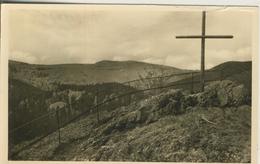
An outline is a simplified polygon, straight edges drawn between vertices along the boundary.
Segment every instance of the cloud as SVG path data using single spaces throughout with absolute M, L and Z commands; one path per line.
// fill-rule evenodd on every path
M 39 59 L 35 58 L 37 57 L 27 52 L 19 51 L 14 51 L 14 53 L 13 51 L 9 57 L 12 59 L 14 59 L 18 61 L 26 62 L 30 63 L 34 63 Z
M 164 64 L 164 59 L 162 58 L 148 58 L 144 60 L 141 61 L 154 64 Z
M 206 58 L 207 66 L 207 68 L 210 68 L 218 64 L 220 64 L 226 61 L 248 61 L 252 60 L 251 55 L 251 48 L 249 47 L 241 47 L 243 48 L 239 48 L 236 50 L 208 50 Z
M 133 6 L 126 9 L 108 9 L 99 7 L 93 8 L 70 9 L 70 10 L 60 9 L 37 8 L 31 9 L 18 9 L 14 10 L 9 14 L 10 48 L 11 59 L 32 63 L 48 64 L 67 63 L 93 63 L 103 60 L 135 60 L 167 65 L 187 69 L 199 69 L 200 61 L 200 40 L 196 39 L 175 39 L 175 35 L 190 34 L 201 34 L 201 11 L 184 11 L 178 10 L 174 7 L 165 8 L 165 10 L 159 10 L 155 7 L 150 9 L 149 7 L 135 7 Z M 230 34 L 234 35 L 234 39 L 228 40 L 206 40 L 206 67 L 208 68 L 223 62 L 231 60 L 237 60 L 242 61 L 251 59 L 252 37 L 252 23 L 253 19 L 252 12 L 235 9 L 220 11 L 211 11 L 207 13 L 207 34 Z

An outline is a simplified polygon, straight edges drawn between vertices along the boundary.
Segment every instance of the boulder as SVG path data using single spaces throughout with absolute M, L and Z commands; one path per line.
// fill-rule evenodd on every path
M 160 98 L 158 105 L 159 108 L 163 108 L 165 107 L 171 102 L 175 101 L 180 102 L 181 100 L 184 96 L 182 92 L 182 90 L 177 89 L 173 89 L 171 90 L 165 94 L 165 93 L 161 95 L 160 96 L 159 94 Z
M 236 84 L 232 82 L 231 84 L 222 86 L 220 84 L 220 87 L 217 92 L 217 97 L 219 101 L 219 106 L 237 106 L 245 104 L 249 103 L 248 102 L 249 92 L 245 87 L 243 84 L 239 85 L 236 85 Z
M 204 93 L 199 93 L 195 95 L 197 98 L 197 105 L 200 106 L 205 107 L 209 106 L 213 106 L 218 105 L 218 102 L 216 93 L 213 89 L 212 91 L 202 92 Z
M 236 86 L 233 82 L 228 80 L 224 80 L 224 81 L 217 82 L 212 85 L 213 88 L 215 86 L 217 93 L 217 97 L 219 102 L 219 106 L 224 107 L 222 106 L 227 106 L 231 105 L 232 99 L 232 89 Z
M 160 115 L 159 112 L 151 112 L 148 116 L 146 120 L 146 124 L 148 124 L 156 121 L 160 119 Z
M 117 117 L 113 120 L 112 120 L 113 122 L 105 126 L 102 133 L 107 134 L 109 134 L 114 130 L 122 131 L 126 129 L 130 129 L 135 127 L 135 126 L 143 121 L 144 121 L 143 118 L 142 112 L 138 110 L 131 112 L 125 115 L 118 117 Z
M 197 101 L 199 106 L 218 106 L 222 107 L 227 106 L 237 106 L 248 103 L 249 92 L 245 87 L 244 85 L 237 85 L 237 84 L 233 82 L 228 80 L 223 80 L 225 81 L 218 81 L 210 83 L 209 85 L 205 87 L 205 91 L 201 93 L 195 94 L 195 97 L 197 97 Z
M 232 99 L 233 97 L 232 105 L 237 106 L 244 105 L 242 104 L 247 104 L 251 103 L 249 101 L 250 98 L 248 97 L 250 97 L 249 92 L 245 87 L 244 85 L 240 85 L 235 87 L 232 89 L 232 97 L 233 95 Z
M 185 108 L 183 109 L 196 106 L 198 104 L 198 100 L 196 95 L 192 94 L 193 95 L 189 95 L 185 96 L 182 102 L 182 108 Z
M 180 103 L 181 105 L 180 101 L 177 101 L 173 99 L 170 99 L 170 103 L 165 107 L 165 114 L 180 114 L 181 112 L 181 106 Z

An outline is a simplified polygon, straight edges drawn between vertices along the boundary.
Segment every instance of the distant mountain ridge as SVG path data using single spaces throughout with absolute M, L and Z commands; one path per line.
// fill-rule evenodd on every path
M 106 60 L 100 61 L 94 64 L 65 64 L 45 65 L 31 64 L 15 61 L 9 60 L 9 77 L 13 79 L 19 80 L 26 83 L 38 88 L 45 90 L 52 90 L 47 87 L 50 87 L 54 84 L 60 83 L 63 84 L 75 84 L 82 85 L 98 83 L 111 82 L 117 82 L 121 83 L 123 82 L 140 78 L 140 76 L 145 77 L 151 72 L 156 76 L 166 75 L 174 73 L 182 73 L 190 71 L 168 66 L 147 63 L 135 61 L 114 61 Z M 224 75 L 232 75 L 234 80 L 242 83 L 251 84 L 251 77 L 252 61 L 241 62 L 235 61 L 230 61 L 218 65 L 208 70 L 222 70 Z M 240 76 L 241 74 L 242 78 Z
M 189 70 L 184 70 L 173 67 L 134 61 L 112 61 L 106 60 L 98 62 L 94 64 L 67 64 L 47 65 L 43 65 L 31 64 L 9 60 L 9 74 L 10 78 L 16 79 L 32 85 L 36 87 L 48 90 L 47 87 L 54 83 L 71 84 L 77 84 L 81 85 L 97 83 L 112 82 L 119 82 L 119 83 L 135 79 L 137 79 L 141 76 L 145 76 L 152 71 L 156 75 L 175 73 L 179 73 L 188 71 Z

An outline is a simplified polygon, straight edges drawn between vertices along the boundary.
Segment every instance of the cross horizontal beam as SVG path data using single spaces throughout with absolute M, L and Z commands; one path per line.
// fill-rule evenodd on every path
M 185 35 L 181 36 L 176 36 L 177 39 L 188 39 L 186 38 L 195 39 L 203 39 L 201 38 L 210 39 L 232 39 L 233 37 L 233 35 Z

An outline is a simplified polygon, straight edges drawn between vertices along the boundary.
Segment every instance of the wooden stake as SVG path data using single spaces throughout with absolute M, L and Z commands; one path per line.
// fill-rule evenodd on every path
M 59 114 L 59 110 L 56 110 L 56 114 L 58 126 L 58 135 L 59 145 L 61 143 L 61 139 L 60 126 L 60 121 Z
M 191 74 L 191 92 L 193 95 L 194 91 L 194 86 L 193 81 L 194 83 L 193 71 Z
M 97 116 L 97 123 L 101 122 L 100 121 L 99 110 L 99 105 L 98 107 L 99 102 L 98 101 L 99 91 L 97 87 L 96 99 L 96 103 L 95 106 L 96 104 Z

